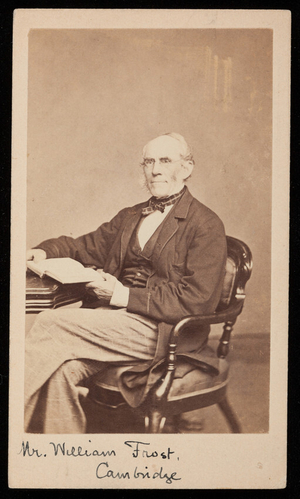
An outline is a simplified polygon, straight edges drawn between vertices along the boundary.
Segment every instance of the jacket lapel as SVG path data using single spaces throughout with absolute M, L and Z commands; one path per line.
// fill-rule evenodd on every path
M 122 267 L 128 246 L 132 235 L 140 219 L 142 209 L 137 209 L 136 212 L 127 219 L 123 230 L 121 235 L 120 248 L 120 267 Z
M 153 253 L 152 258 L 153 265 L 155 269 L 158 260 L 163 249 L 173 236 L 174 236 L 178 229 L 178 221 L 173 215 L 167 219 L 163 225 L 162 229 L 159 234 Z
M 129 242 L 133 232 L 141 216 L 142 207 L 146 206 L 146 202 L 141 205 L 133 208 L 123 221 L 118 233 L 117 237 L 109 253 L 106 263 L 104 267 L 104 271 L 110 273 L 118 278 L 123 264 Z
M 153 254 L 152 261 L 155 268 L 162 251 L 166 245 L 176 233 L 178 229 L 178 219 L 185 219 L 187 216 L 189 208 L 193 198 L 186 187 L 186 191 L 182 197 L 175 206 L 174 209 L 167 218 L 159 235 L 157 241 Z

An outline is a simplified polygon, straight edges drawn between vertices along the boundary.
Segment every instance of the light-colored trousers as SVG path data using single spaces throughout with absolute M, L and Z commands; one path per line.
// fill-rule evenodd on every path
M 37 317 L 26 339 L 25 368 L 25 431 L 45 433 L 86 433 L 86 418 L 79 399 L 87 389 L 83 387 L 85 379 L 105 368 L 106 363 L 117 363 L 145 361 L 153 359 L 157 341 L 157 322 L 137 314 L 128 313 L 125 309 L 114 309 L 108 306 L 96 309 L 60 309 L 41 312 Z

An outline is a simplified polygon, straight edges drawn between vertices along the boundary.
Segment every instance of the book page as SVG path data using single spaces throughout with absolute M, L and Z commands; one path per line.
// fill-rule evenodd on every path
M 87 282 L 99 279 L 101 274 L 90 268 L 86 268 L 79 262 L 73 259 L 67 257 L 65 258 L 52 258 L 43 260 L 37 263 L 31 261 L 27 261 L 27 267 L 42 277 L 45 274 L 55 279 L 64 284 L 80 282 Z
M 290 12 L 277 10 L 217 10 L 19 9 L 14 16 L 12 196 L 12 265 L 11 300 L 9 486 L 13 488 L 146 489 L 280 489 L 286 485 L 288 300 L 289 222 Z M 233 434 L 217 404 L 185 416 L 186 426 L 181 434 L 172 430 L 159 434 L 143 433 L 135 427 L 129 431 L 124 420 L 113 428 L 113 417 L 105 416 L 94 433 L 59 434 L 25 433 L 24 428 L 24 350 L 29 314 L 25 317 L 25 251 L 45 240 L 63 235 L 75 238 L 94 231 L 126 207 L 132 207 L 149 199 L 141 169 L 142 148 L 153 138 L 172 131 L 182 134 L 192 148 L 195 166 L 187 187 L 195 198 L 216 213 L 224 223 L 226 234 L 247 243 L 253 254 L 253 272 L 246 288 L 245 305 L 234 326 L 228 358 L 230 366 L 228 397 L 243 433 Z M 223 328 L 221 324 L 212 327 L 209 339 L 212 348 L 216 350 Z

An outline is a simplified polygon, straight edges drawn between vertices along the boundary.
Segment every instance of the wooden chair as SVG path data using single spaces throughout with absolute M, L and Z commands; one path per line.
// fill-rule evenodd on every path
M 240 433 L 241 429 L 236 417 L 227 400 L 226 391 L 228 382 L 229 366 L 226 357 L 229 351 L 230 336 L 234 325 L 243 308 L 245 297 L 245 286 L 251 275 L 252 267 L 252 257 L 251 252 L 247 245 L 238 239 L 227 236 L 227 242 L 228 254 L 222 294 L 217 310 L 211 314 L 185 317 L 174 326 L 170 334 L 166 366 L 164 374 L 156 385 L 151 390 L 142 406 L 132 410 L 144 418 L 144 432 L 149 433 L 158 433 L 162 432 L 167 418 L 174 417 L 176 422 L 179 414 L 217 404 L 224 415 L 233 433 Z M 220 373 L 216 376 L 205 373 L 193 365 L 184 376 L 179 376 L 175 374 L 178 369 L 178 359 L 176 359 L 176 350 L 178 339 L 190 329 L 209 324 L 218 324 L 223 323 L 223 331 L 216 354 L 219 364 L 218 369 Z M 105 373 L 93 379 L 88 398 L 91 405 L 110 408 L 109 419 L 113 413 L 125 407 L 129 409 L 117 387 L 113 374 L 113 369 L 108 368 Z M 89 432 L 97 431 L 90 428 Z M 119 432 L 116 426 L 114 432 Z M 179 431 L 175 427 L 175 432 Z

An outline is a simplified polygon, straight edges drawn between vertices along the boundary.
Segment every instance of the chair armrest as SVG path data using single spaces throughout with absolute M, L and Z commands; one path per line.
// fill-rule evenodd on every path
M 174 377 L 176 365 L 176 351 L 179 335 L 183 333 L 185 329 L 191 326 L 195 327 L 210 324 L 214 324 L 223 323 L 229 321 L 235 321 L 237 316 L 241 313 L 244 304 L 244 300 L 239 299 L 235 299 L 224 311 L 217 311 L 213 314 L 205 315 L 188 316 L 180 320 L 172 329 L 170 335 L 166 360 L 167 365 L 165 374 L 162 382 L 155 391 L 155 399 L 158 401 L 166 400 L 172 384 Z
M 179 335 L 184 332 L 187 327 L 194 326 L 199 326 L 211 324 L 216 324 L 234 320 L 241 312 L 243 308 L 244 300 L 235 299 L 228 307 L 224 310 L 217 311 L 212 314 L 206 315 L 202 315 L 188 316 L 180 320 L 172 329 L 171 334 L 170 332 L 169 346 L 174 344 L 177 345 Z

